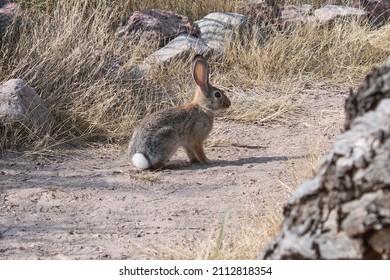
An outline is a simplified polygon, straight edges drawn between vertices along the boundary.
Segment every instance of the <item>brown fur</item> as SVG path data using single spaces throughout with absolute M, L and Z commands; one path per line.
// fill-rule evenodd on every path
M 226 109 L 231 105 L 230 101 L 222 91 L 210 85 L 208 79 L 208 68 L 207 63 L 202 56 L 195 56 L 192 67 L 193 76 L 197 86 L 193 100 L 178 107 L 174 107 L 151 114 L 141 121 L 139 125 L 134 131 L 129 144 L 129 156 L 135 166 L 139 168 L 145 168 L 160 169 L 166 166 L 167 161 L 176 151 L 178 147 L 182 146 L 185 150 L 191 163 L 199 163 L 206 164 L 210 163 L 206 156 L 202 145 L 212 129 L 214 116 L 218 111 Z M 144 164 L 147 160 L 148 164 Z

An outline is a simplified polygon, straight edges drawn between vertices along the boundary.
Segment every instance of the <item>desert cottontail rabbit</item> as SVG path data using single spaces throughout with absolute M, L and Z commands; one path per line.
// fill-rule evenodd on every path
M 232 104 L 227 97 L 221 90 L 209 85 L 208 65 L 205 59 L 200 55 L 196 55 L 192 62 L 192 74 L 197 86 L 194 99 L 190 102 L 177 107 L 170 108 L 156 112 L 144 118 L 135 129 L 129 144 L 129 156 L 134 166 L 140 169 L 159 169 L 165 166 L 165 164 L 180 146 L 184 148 L 191 162 L 196 163 L 208 164 L 209 162 L 203 150 L 203 143 L 211 131 L 213 124 L 214 114 L 221 110 L 226 109 Z

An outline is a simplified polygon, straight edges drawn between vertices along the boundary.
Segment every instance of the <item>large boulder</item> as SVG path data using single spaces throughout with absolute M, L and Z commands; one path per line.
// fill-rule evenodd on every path
M 42 136 L 49 133 L 53 127 L 54 123 L 54 118 L 50 111 L 43 101 L 33 88 L 28 85 L 25 81 L 18 79 L 12 79 L 0 85 L 0 124 L 16 123 L 20 123 L 30 131 L 38 136 Z
M 178 60 L 186 60 L 194 54 L 208 55 L 213 53 L 218 55 L 222 54 L 226 47 L 235 37 L 244 23 L 245 23 L 247 18 L 243 15 L 230 13 L 213 13 L 194 23 L 200 28 L 200 38 L 183 34 L 170 41 L 167 45 L 151 54 L 145 59 L 143 64 L 139 66 L 140 71 L 150 70 L 150 67 L 161 66 L 167 67 L 171 63 Z
M 284 208 L 284 220 L 279 234 L 269 245 L 261 257 L 265 259 L 390 259 L 390 122 L 390 99 L 388 94 L 379 94 L 388 92 L 390 83 L 386 80 L 390 77 L 390 68 L 386 66 L 376 70 L 366 78 L 364 86 L 360 87 L 356 94 L 362 97 L 347 107 L 348 121 L 348 129 L 338 137 L 333 148 L 323 160 L 315 177 L 298 188 Z
M 281 29 L 289 29 L 298 27 L 302 25 L 302 24 L 306 24 L 312 22 L 316 23 L 316 19 L 314 15 L 314 9 L 312 5 L 304 4 L 302 5 L 286 5 L 281 11 L 281 15 L 278 22 L 281 27 Z
M 281 16 L 281 10 L 275 1 L 276 0 L 257 0 L 255 1 L 251 1 L 244 4 L 239 7 L 237 11 L 242 14 L 246 16 L 250 21 L 258 25 L 264 25 L 271 24 L 276 22 L 277 18 Z
M 241 14 L 235 13 L 226 13 L 216 12 L 207 15 L 203 18 L 195 22 L 199 26 L 201 35 L 200 37 L 211 49 L 215 54 L 222 54 L 225 49 L 227 45 L 229 45 L 247 21 L 247 17 Z
M 145 59 L 144 64 L 141 68 L 146 68 L 152 65 L 155 66 L 166 66 L 175 61 L 180 60 L 184 60 L 188 59 L 191 55 L 198 54 L 205 55 L 211 52 L 210 48 L 200 39 L 192 36 L 180 35 L 174 39 L 170 42 L 164 47 L 158 50 L 149 56 Z
M 357 8 L 338 5 L 327 5 L 323 7 L 314 11 L 315 16 L 319 22 L 320 23 L 325 23 L 333 21 L 340 18 L 362 18 L 366 17 L 366 13 L 364 10 Z
M 124 25 L 117 29 L 118 38 L 129 37 L 134 43 L 141 43 L 139 42 L 147 43 L 153 46 L 163 47 L 164 46 L 180 34 L 188 34 L 196 37 L 199 36 L 199 30 L 198 28 L 189 17 L 174 12 L 156 9 L 136 11 L 129 16 Z
M 325 25 L 333 22 L 339 19 L 364 18 L 367 16 L 365 11 L 361 9 L 357 8 L 338 5 L 327 5 L 323 7 L 318 9 L 314 9 L 312 5 L 303 4 L 305 5 L 288 5 L 284 7 L 281 11 L 281 15 L 277 22 L 283 30 L 287 29 L 287 30 L 298 27 L 302 26 L 303 24 L 320 25 Z

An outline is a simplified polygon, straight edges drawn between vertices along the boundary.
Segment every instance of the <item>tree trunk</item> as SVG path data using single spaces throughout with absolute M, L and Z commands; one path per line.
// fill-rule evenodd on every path
M 279 235 L 268 246 L 260 257 L 264 259 L 390 259 L 390 93 L 390 66 L 385 66 L 373 71 L 366 79 L 364 84 L 346 100 L 346 131 L 338 137 L 332 150 L 323 160 L 315 178 L 301 185 L 284 208 L 284 218 Z

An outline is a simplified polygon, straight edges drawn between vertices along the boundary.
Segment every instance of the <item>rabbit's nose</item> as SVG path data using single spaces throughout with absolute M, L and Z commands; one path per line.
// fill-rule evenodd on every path
M 228 99 L 224 100 L 224 104 L 223 102 L 224 108 L 229 108 L 231 105 L 231 101 Z

